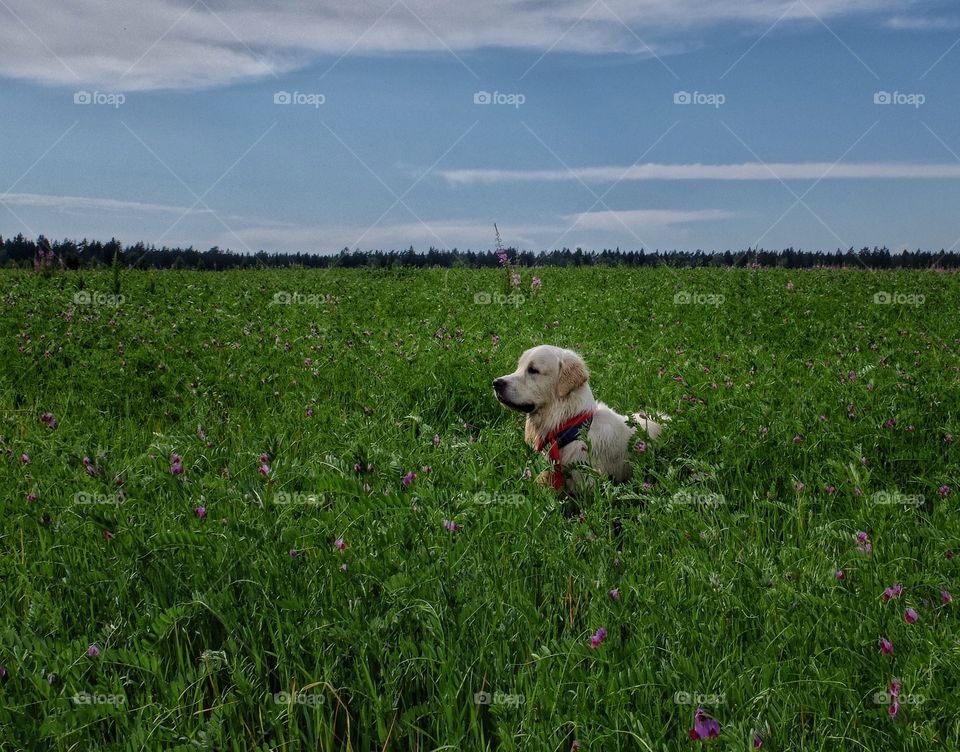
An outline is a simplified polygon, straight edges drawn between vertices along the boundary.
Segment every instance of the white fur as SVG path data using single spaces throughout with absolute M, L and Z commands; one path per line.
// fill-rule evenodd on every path
M 587 434 L 590 450 L 584 441 L 576 440 L 561 449 L 560 462 L 563 467 L 579 464 L 588 464 L 601 473 L 619 482 L 628 480 L 633 472 L 628 457 L 631 441 L 636 429 L 627 423 L 627 418 L 595 399 L 588 383 L 589 374 L 581 357 L 576 352 L 547 345 L 542 345 L 526 351 L 521 356 L 516 371 L 494 380 L 496 398 L 508 407 L 526 413 L 525 440 L 534 448 L 562 423 L 585 411 L 593 411 L 594 415 Z M 633 414 L 635 422 L 644 429 L 650 439 L 655 439 L 661 434 L 662 426 L 642 412 Z M 572 470 L 568 475 L 566 490 L 574 492 L 592 486 L 592 478 Z M 545 473 L 537 480 L 549 482 L 550 473 Z M 670 418 L 657 416 L 664 421 Z

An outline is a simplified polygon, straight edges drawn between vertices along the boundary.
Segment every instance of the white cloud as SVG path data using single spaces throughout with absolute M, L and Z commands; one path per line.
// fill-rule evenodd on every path
M 886 20 L 884 25 L 892 29 L 914 31 L 935 31 L 954 30 L 960 28 L 960 18 L 954 17 L 931 17 L 909 16 L 895 16 Z
M 835 164 L 823 162 L 793 163 L 768 163 L 751 162 L 735 164 L 671 164 L 649 163 L 631 166 L 580 167 L 571 169 L 530 170 L 466 169 L 438 171 L 439 175 L 454 184 L 485 184 L 544 181 L 580 181 L 592 183 L 651 180 L 731 180 L 735 181 L 764 180 L 900 178 L 914 179 L 960 178 L 960 163 L 935 164 L 894 162 L 852 163 Z
M 625 228 L 640 231 L 650 227 L 662 227 L 697 222 L 712 221 L 733 218 L 739 215 L 735 212 L 713 209 L 705 210 L 639 210 L 586 212 L 567 216 L 568 220 L 578 228 L 586 230 L 603 230 L 622 232 Z
M 0 194 L 0 203 L 12 206 L 48 209 L 63 211 L 99 211 L 161 213 L 183 214 L 187 213 L 210 214 L 209 210 L 198 208 L 162 204 L 135 202 L 104 198 L 23 193 Z
M 666 54 L 684 46 L 677 41 L 719 23 L 736 22 L 759 34 L 784 15 L 782 23 L 819 18 L 827 22 L 839 16 L 902 7 L 896 0 L 608 0 L 596 3 L 568 0 L 550 3 L 527 0 L 497 0 L 487 3 L 462 3 L 445 0 L 379 0 L 352 4 L 323 0 L 307 4 L 288 0 L 265 4 L 256 0 L 154 0 L 125 4 L 110 0 L 5 0 L 0 5 L 0 76 L 71 86 L 96 86 L 116 91 L 204 87 L 280 74 L 303 66 L 323 55 L 359 54 L 430 51 L 445 54 L 488 47 L 583 53 L 618 52 Z

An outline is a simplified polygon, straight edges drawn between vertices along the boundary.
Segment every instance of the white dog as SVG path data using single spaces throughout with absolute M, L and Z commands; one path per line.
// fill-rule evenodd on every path
M 564 469 L 579 464 L 587 464 L 618 482 L 628 480 L 633 472 L 628 459 L 631 438 L 637 430 L 627 423 L 627 419 L 595 399 L 588 383 L 589 374 L 582 358 L 576 352 L 542 344 L 521 354 L 516 372 L 494 379 L 493 384 L 496 397 L 505 406 L 526 414 L 525 440 L 538 452 L 548 449 L 555 468 L 542 474 L 537 481 L 574 492 L 590 486 L 592 479 L 574 470 L 565 475 Z M 661 426 L 641 412 L 632 416 L 652 440 L 661 434 Z M 585 427 L 588 444 L 579 438 Z

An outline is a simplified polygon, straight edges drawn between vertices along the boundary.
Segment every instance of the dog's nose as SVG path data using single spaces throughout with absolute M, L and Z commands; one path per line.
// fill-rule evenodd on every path
M 493 381 L 493 386 L 495 391 L 500 392 L 504 388 L 506 383 L 503 378 L 498 378 Z

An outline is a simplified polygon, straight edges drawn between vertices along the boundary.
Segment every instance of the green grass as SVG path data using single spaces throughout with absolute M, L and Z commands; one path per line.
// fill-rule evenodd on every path
M 960 748 L 960 625 L 956 604 L 941 605 L 941 589 L 960 591 L 960 516 L 960 466 L 954 434 L 960 442 L 960 289 L 952 273 L 656 269 L 539 269 L 544 287 L 533 293 L 524 269 L 522 304 L 475 304 L 476 293 L 509 293 L 503 271 L 268 271 L 213 274 L 123 272 L 118 306 L 111 272 L 39 276 L 5 270 L 0 301 L 0 480 L 6 507 L 0 530 L 3 603 L 0 615 L 0 750 L 569 750 L 575 738 L 585 750 L 749 749 L 758 729 L 768 750 L 919 750 Z M 622 487 L 603 483 L 575 509 L 523 476 L 549 466 L 522 443 L 522 418 L 496 404 L 489 382 L 510 370 L 523 349 L 544 342 L 582 349 L 596 396 L 621 411 L 651 408 L 674 416 L 662 441 L 634 457 L 635 479 Z M 689 741 L 698 694 L 723 731 L 713 742 Z M 876 698 L 896 676 L 904 687 L 898 720 Z M 921 305 L 873 303 L 881 291 L 924 296 Z M 683 291 L 724 297 L 720 305 L 674 304 Z M 273 304 L 281 291 L 314 297 L 311 303 Z M 884 604 L 882 590 L 899 581 L 903 595 Z M 868 532 L 873 552 L 858 552 L 856 532 Z M 589 637 L 603 626 L 608 638 L 594 651 Z M 182 456 L 183 476 L 171 474 L 172 453 Z M 893 655 L 880 654 L 880 637 L 893 641 Z M 902 619 L 907 606 L 920 613 L 915 625 Z M 75 306 L 78 291 L 95 302 Z M 481 691 L 499 702 L 478 705 Z

